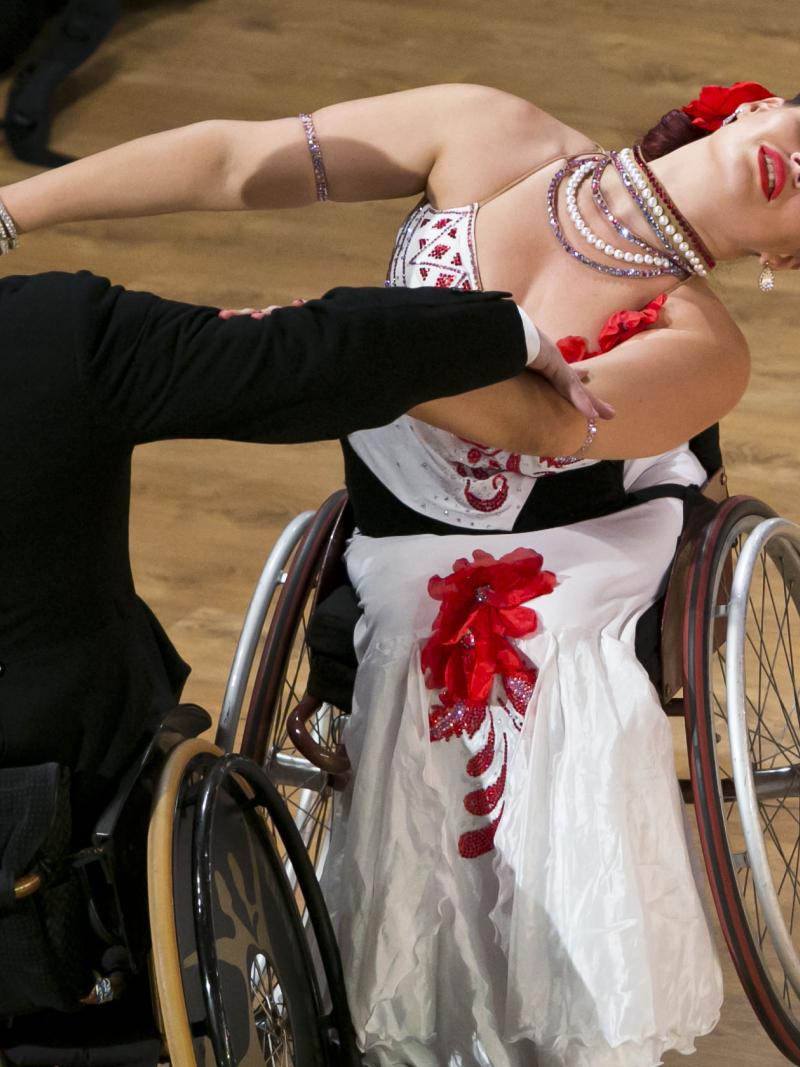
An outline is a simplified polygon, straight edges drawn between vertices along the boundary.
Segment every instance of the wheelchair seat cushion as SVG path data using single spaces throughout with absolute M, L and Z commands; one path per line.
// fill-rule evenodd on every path
M 316 699 L 326 701 L 345 711 L 350 711 L 357 666 L 357 661 L 353 641 L 354 630 L 361 613 L 356 594 L 348 583 L 338 587 L 315 608 L 308 625 L 307 636 L 310 658 L 310 671 L 307 687 L 309 694 Z

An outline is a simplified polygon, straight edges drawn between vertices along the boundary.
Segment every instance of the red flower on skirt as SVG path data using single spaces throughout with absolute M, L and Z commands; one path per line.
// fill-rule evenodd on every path
M 515 675 L 535 680 L 535 671 L 508 639 L 526 636 L 535 632 L 538 624 L 537 612 L 523 606 L 525 602 L 552 591 L 556 583 L 555 574 L 542 569 L 542 556 L 531 549 L 519 548 L 498 559 L 480 550 L 473 551 L 473 563 L 464 558 L 455 561 L 452 574 L 445 577 L 434 576 L 428 583 L 429 596 L 442 602 L 431 635 L 422 650 L 421 663 L 429 689 L 446 689 L 449 704 L 461 701 L 473 705 L 487 702 L 496 673 L 505 679 Z

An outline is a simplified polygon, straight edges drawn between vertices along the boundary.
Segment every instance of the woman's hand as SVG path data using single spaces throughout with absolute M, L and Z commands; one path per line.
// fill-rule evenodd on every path
M 222 309 L 219 313 L 219 318 L 226 320 L 232 318 L 246 315 L 257 320 L 262 319 L 267 316 L 277 309 L 284 306 L 293 307 L 302 307 L 306 301 L 302 298 L 294 298 L 289 305 L 270 305 L 264 308 L 258 309 L 251 308 L 233 309 Z
M 539 331 L 540 343 L 540 352 L 528 369 L 545 377 L 559 394 L 566 399 L 587 419 L 600 418 L 608 420 L 613 418 L 616 413 L 613 406 L 594 396 L 582 383 L 589 374 L 584 370 L 583 374 L 564 359 L 556 344 Z

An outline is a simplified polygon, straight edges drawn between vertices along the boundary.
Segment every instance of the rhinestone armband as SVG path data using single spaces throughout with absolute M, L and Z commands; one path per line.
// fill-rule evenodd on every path
M 311 157 L 318 201 L 327 201 L 329 197 L 327 179 L 321 149 L 312 118 L 309 114 L 301 113 L 299 117 L 302 123 Z
M 4 255 L 17 248 L 18 244 L 18 236 L 16 226 L 13 220 L 2 201 L 0 201 L 0 255 Z
M 585 438 L 580 446 L 574 454 L 566 456 L 560 456 L 554 457 L 554 462 L 559 466 L 568 465 L 579 461 L 585 457 L 585 453 L 590 449 L 597 432 L 596 418 L 592 417 L 587 420 L 587 430 Z

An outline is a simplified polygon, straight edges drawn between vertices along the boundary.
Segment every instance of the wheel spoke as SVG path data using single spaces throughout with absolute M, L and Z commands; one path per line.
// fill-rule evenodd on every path
M 785 597 L 782 614 L 778 607 L 764 558 L 766 554 L 762 553 L 761 563 L 762 585 L 761 610 L 757 618 L 751 596 L 750 601 L 751 612 L 748 618 L 753 618 L 758 632 L 758 647 L 748 629 L 746 636 L 747 642 L 756 657 L 759 669 L 757 682 L 759 695 L 757 703 L 753 709 L 760 721 L 764 722 L 764 712 L 770 693 L 774 695 L 781 710 L 785 727 L 791 736 L 796 751 L 800 750 L 800 736 L 787 708 L 776 673 L 775 667 L 781 648 L 787 654 L 784 632 L 788 620 L 789 598 Z M 771 656 L 766 652 L 767 647 L 765 634 L 766 626 L 764 615 L 768 599 L 772 607 L 774 620 L 778 624 L 774 651 Z M 796 690 L 792 684 L 792 712 L 796 707 Z M 762 696 L 762 684 L 764 689 Z
M 709 740 L 717 788 L 715 796 L 707 779 L 709 765 L 700 757 L 694 767 L 706 784 L 706 794 L 718 808 L 723 838 L 710 837 L 701 819 L 701 830 L 714 878 L 720 880 L 720 892 L 727 894 L 731 876 L 743 912 L 735 930 L 727 925 L 728 938 L 741 947 L 740 961 L 757 959 L 759 963 L 737 963 L 760 1011 L 769 984 L 786 1013 L 794 1047 L 800 1052 L 800 1004 L 790 977 L 790 958 L 778 954 L 779 935 L 762 889 L 764 874 L 754 856 L 747 857 L 744 832 L 748 809 L 731 800 L 722 782 L 733 778 L 725 678 L 734 661 L 745 669 L 741 688 L 747 732 L 746 743 L 757 788 L 758 826 L 766 851 L 767 877 L 771 876 L 788 945 L 800 930 L 800 800 L 796 795 L 795 774 L 800 765 L 800 715 L 798 711 L 798 671 L 794 661 L 794 637 L 797 630 L 799 555 L 793 533 L 760 544 L 758 553 L 748 554 L 750 569 L 744 586 L 738 573 L 737 585 L 745 596 L 742 645 L 727 647 L 721 637 L 719 619 L 727 617 L 728 587 L 739 552 L 760 518 L 740 505 L 729 510 L 729 526 L 718 525 L 703 551 L 713 551 L 713 563 L 697 588 L 697 606 L 705 605 L 696 623 L 703 626 L 707 657 L 695 677 L 701 695 L 698 724 Z M 748 955 L 748 939 L 759 954 Z
M 268 956 L 263 951 L 256 956 L 251 968 L 252 1013 L 260 1047 L 266 1067 L 291 1067 L 294 1063 L 294 1039 L 288 1014 L 278 977 Z

